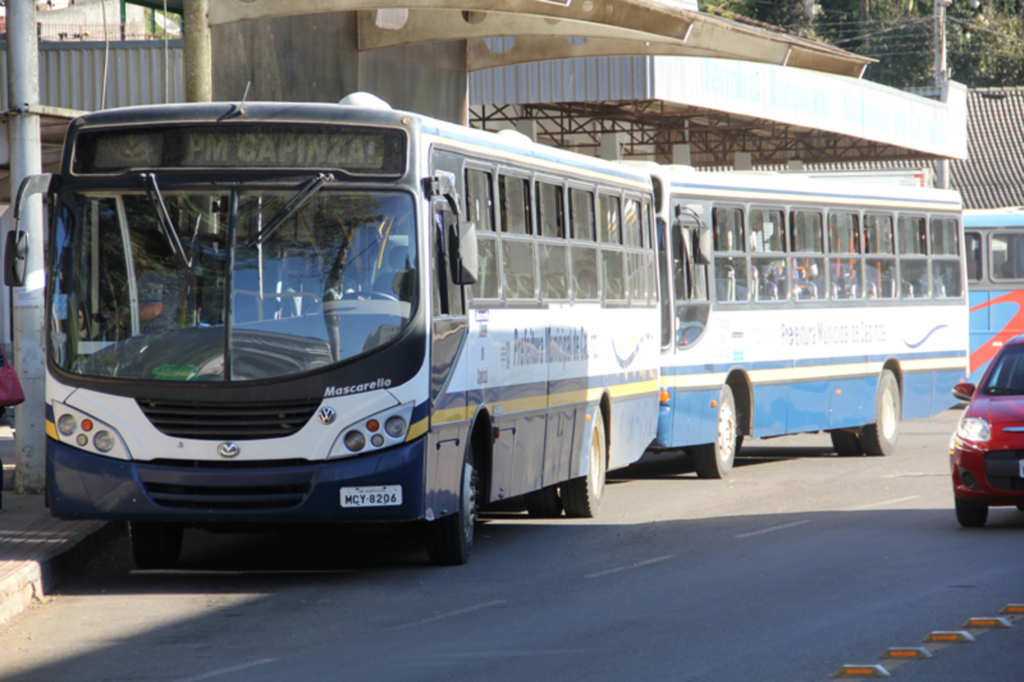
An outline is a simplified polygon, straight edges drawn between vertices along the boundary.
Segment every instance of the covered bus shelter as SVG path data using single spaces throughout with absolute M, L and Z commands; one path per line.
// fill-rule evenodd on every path
M 843 161 L 960 159 L 966 156 L 966 89 L 952 83 L 930 100 L 861 79 L 872 60 L 762 24 L 703 13 L 681 0 L 236 0 L 219 0 L 210 7 L 215 99 L 238 99 L 248 86 L 251 99 L 334 101 L 354 90 L 372 91 L 395 106 L 482 128 L 515 127 L 540 142 L 595 155 L 687 163 L 700 167 L 796 166 Z

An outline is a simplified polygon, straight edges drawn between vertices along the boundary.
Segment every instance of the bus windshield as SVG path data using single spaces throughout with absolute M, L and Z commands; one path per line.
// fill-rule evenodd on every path
M 90 376 L 173 381 L 251 381 L 318 369 L 356 356 L 389 342 L 409 323 L 418 303 L 414 202 L 408 193 L 321 189 L 306 182 L 291 190 L 160 190 L 153 180 L 147 191 L 116 193 L 75 193 L 62 197 L 54 237 L 55 254 L 49 328 L 53 363 L 67 372 Z

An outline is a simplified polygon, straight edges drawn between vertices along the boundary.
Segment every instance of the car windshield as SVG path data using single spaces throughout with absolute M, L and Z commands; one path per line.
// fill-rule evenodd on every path
M 246 381 L 317 369 L 366 352 L 390 341 L 409 323 L 418 303 L 414 202 L 409 193 L 321 190 L 307 181 L 293 190 L 160 191 L 153 182 L 147 192 L 74 194 L 61 201 L 55 235 L 55 266 L 49 325 L 52 360 L 66 371 L 91 376 L 180 381 Z
M 982 393 L 988 395 L 1013 395 L 1024 394 L 1024 344 L 1014 344 L 1005 347 L 994 362 L 985 382 L 981 389 Z

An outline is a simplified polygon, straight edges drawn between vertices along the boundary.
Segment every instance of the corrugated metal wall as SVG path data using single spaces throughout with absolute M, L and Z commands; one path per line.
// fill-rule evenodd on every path
M 183 40 L 169 41 L 166 55 L 163 41 L 116 42 L 110 44 L 106 102 L 107 108 L 136 105 L 184 101 Z M 40 104 L 82 111 L 93 111 L 101 108 L 104 55 L 104 43 L 62 43 L 40 42 L 39 49 Z M 8 109 L 7 53 L 5 49 L 0 52 L 0 110 Z
M 653 90 L 653 59 L 643 56 L 569 59 L 525 64 L 473 72 L 470 76 L 470 105 L 491 105 L 569 102 L 588 102 L 643 99 L 651 99 Z

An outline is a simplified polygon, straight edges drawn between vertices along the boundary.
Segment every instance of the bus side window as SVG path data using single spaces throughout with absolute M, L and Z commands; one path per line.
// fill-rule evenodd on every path
M 595 300 L 600 298 L 595 230 L 593 191 L 571 188 L 569 192 L 570 198 L 570 234 L 574 243 L 571 244 L 571 261 L 573 284 L 573 300 Z
M 967 232 L 965 235 L 965 249 L 967 265 L 967 280 L 976 282 L 982 280 L 982 241 L 981 234 L 977 232 Z
M 824 258 L 816 255 L 824 253 L 823 218 L 819 211 L 797 210 L 790 213 L 793 292 L 796 300 L 820 300 L 826 298 L 826 294 Z
M 471 288 L 473 299 L 499 299 L 498 241 L 495 232 L 493 208 L 493 192 L 492 173 L 475 169 L 466 169 L 466 198 L 467 214 L 466 219 L 475 223 L 478 237 L 478 257 L 479 269 L 477 281 Z
M 959 224 L 956 218 L 941 217 L 930 219 L 930 228 L 931 271 L 933 286 L 933 295 L 937 298 L 957 298 L 963 294 L 963 286 L 959 256 Z
M 897 240 L 899 249 L 900 289 L 902 298 L 924 298 L 930 295 L 927 257 L 927 225 L 924 217 L 900 216 L 897 221 Z

